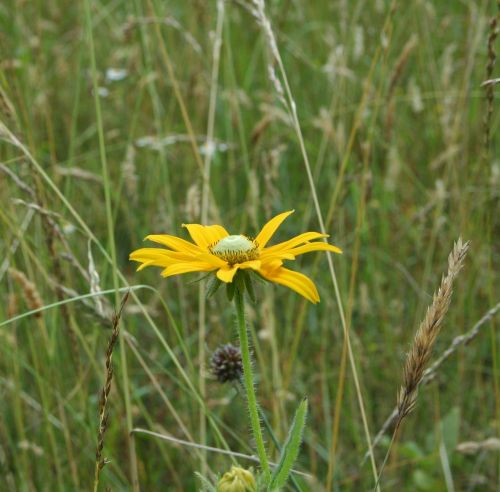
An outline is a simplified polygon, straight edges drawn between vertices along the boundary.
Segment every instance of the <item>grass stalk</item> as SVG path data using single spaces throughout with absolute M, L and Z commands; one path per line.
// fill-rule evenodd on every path
M 381 479 L 384 468 L 390 455 L 395 438 L 403 420 L 411 413 L 416 404 L 419 388 L 425 375 L 425 371 L 432 353 L 434 345 L 441 328 L 443 320 L 449 308 L 453 291 L 453 283 L 462 268 L 469 246 L 469 242 L 463 243 L 460 237 L 455 244 L 448 258 L 448 272 L 442 279 L 438 291 L 434 294 L 432 303 L 428 308 L 425 316 L 416 333 L 405 361 L 403 383 L 398 395 L 397 415 L 395 427 L 392 438 L 377 479 L 377 486 Z
M 277 63 L 285 89 L 284 94 L 279 80 L 275 79 L 275 85 L 278 93 L 282 98 L 290 114 L 299 144 L 314 205 L 321 232 L 327 234 L 318 198 L 307 151 L 297 111 L 297 107 L 293 97 L 286 73 L 270 23 L 265 14 L 263 0 L 254 0 L 257 17 L 263 27 L 265 34 L 268 39 L 271 52 Z M 334 288 L 335 297 L 338 307 L 343 331 L 346 342 L 348 357 L 352 373 L 366 440 L 371 450 L 371 439 L 362 392 L 355 360 L 351 345 L 340 291 L 331 253 L 327 252 L 328 265 Z M 377 480 L 378 473 L 373 453 L 370 457 L 374 479 Z M 275 72 L 271 70 L 271 76 Z
M 355 238 L 352 257 L 347 312 L 347 325 L 349 331 L 351 326 L 357 276 L 358 272 L 361 243 L 362 227 L 365 219 L 365 215 L 368 174 L 368 168 L 370 157 L 370 153 L 367 149 L 364 154 L 364 161 L 359 203 L 358 206 L 355 234 Z M 332 427 L 332 435 L 329 453 L 329 462 L 327 476 L 327 491 L 332 489 L 335 466 L 342 407 L 343 394 L 345 382 L 347 351 L 347 344 L 346 337 L 344 337 L 342 349 L 340 366 L 335 403 L 334 421 Z
M 89 51 L 91 62 L 92 82 L 96 115 L 99 145 L 99 151 L 102 169 L 102 174 L 104 185 L 106 218 L 112 270 L 113 284 L 115 291 L 115 300 L 118 305 L 119 299 L 119 284 L 117 270 L 116 247 L 114 236 L 114 227 L 111 198 L 111 186 L 106 154 L 103 122 L 99 94 L 93 32 L 90 0 L 85 0 L 85 7 L 86 31 L 89 45 Z M 127 360 L 125 344 L 120 344 L 120 362 L 124 395 L 127 433 L 126 438 L 129 453 L 130 475 L 133 492 L 139 492 L 139 485 L 137 465 L 137 460 L 134 437 L 131 433 L 133 427 L 132 422 L 131 400 L 130 395 L 130 385 L 127 367 Z
M 100 472 L 107 462 L 102 456 L 102 452 L 104 445 L 104 439 L 106 431 L 108 427 L 108 413 L 107 408 L 113 375 L 113 370 L 112 359 L 114 347 L 118 340 L 120 331 L 120 321 L 123 309 L 130 293 L 126 292 L 123 298 L 118 312 L 114 315 L 112 323 L 112 331 L 108 343 L 106 354 L 106 375 L 105 382 L 102 388 L 99 403 L 99 420 L 98 435 L 96 453 L 96 458 L 94 472 L 94 483 L 93 488 L 94 492 L 98 491 L 99 480 Z
M 479 334 L 482 327 L 490 321 L 492 321 L 500 310 L 500 303 L 498 303 L 487 311 L 472 327 L 469 331 L 462 335 L 456 336 L 449 345 L 434 362 L 432 365 L 425 370 L 420 386 L 428 384 L 433 381 L 442 365 L 450 356 L 457 352 L 460 347 L 465 346 L 472 342 Z M 380 442 L 382 438 L 393 424 L 397 421 L 398 413 L 397 405 L 386 419 L 373 440 L 374 449 Z M 367 453 L 362 460 L 366 460 L 368 456 Z
M 212 67 L 209 104 L 207 128 L 206 146 L 206 150 L 203 169 L 203 181 L 201 203 L 201 223 L 206 224 L 208 220 L 208 216 L 210 192 L 210 173 L 213 153 L 212 149 L 213 145 L 215 113 L 217 98 L 217 91 L 219 75 L 220 55 L 222 40 L 222 32 L 224 17 L 224 0 L 217 0 L 217 17 L 214 42 L 213 44 Z M 206 285 L 206 280 L 200 280 L 198 288 L 198 303 L 199 307 L 198 324 L 199 382 L 200 392 L 201 399 L 206 399 L 206 390 L 204 369 L 206 356 L 205 346 L 206 340 L 206 297 L 205 293 Z M 206 417 L 204 408 L 200 408 L 200 441 L 202 445 L 206 445 Z M 202 449 L 201 472 L 205 477 L 207 470 L 206 455 L 206 451 Z

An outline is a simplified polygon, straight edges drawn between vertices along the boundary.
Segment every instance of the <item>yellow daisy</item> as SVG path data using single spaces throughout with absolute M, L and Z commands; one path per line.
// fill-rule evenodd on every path
M 283 267 L 283 260 L 294 260 L 297 255 L 313 251 L 331 251 L 337 253 L 343 253 L 339 248 L 322 241 L 310 242 L 314 240 L 328 237 L 328 235 L 315 232 L 306 232 L 284 242 L 272 246 L 266 247 L 271 238 L 281 224 L 294 210 L 277 215 L 271 219 L 254 239 L 242 234 L 232 236 L 220 225 L 205 226 L 197 224 L 182 224 L 188 231 L 194 243 L 169 235 L 148 235 L 146 239 L 163 245 L 170 249 L 154 248 L 142 248 L 130 253 L 130 259 L 141 263 L 137 271 L 149 266 L 165 267 L 161 273 L 164 277 L 191 272 L 207 272 L 216 271 L 217 278 L 224 283 L 231 283 L 238 270 L 251 269 L 267 280 L 290 288 L 314 303 L 319 302 L 319 295 L 315 285 L 308 277 L 301 273 Z

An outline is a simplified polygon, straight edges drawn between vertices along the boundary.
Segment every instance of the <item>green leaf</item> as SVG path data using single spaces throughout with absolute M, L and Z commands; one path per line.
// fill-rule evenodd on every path
M 427 451 L 435 451 L 438 449 L 441 439 L 443 440 L 448 454 L 451 455 L 454 451 L 458 443 L 460 426 L 461 421 L 460 410 L 458 407 L 453 407 L 437 424 L 433 430 L 428 433 L 425 442 Z
M 215 486 L 210 483 L 205 477 L 198 472 L 195 472 L 195 474 L 202 484 L 202 491 L 205 492 L 216 492 L 216 490 Z
M 244 293 L 245 289 L 245 279 L 246 273 L 242 270 L 238 270 L 235 275 L 233 279 L 233 282 L 238 290 L 242 293 Z
M 199 282 L 213 275 L 213 272 L 208 272 L 208 273 L 201 276 L 193 280 L 188 282 L 188 284 L 194 284 Z
M 273 492 L 281 489 L 286 483 L 291 470 L 297 458 L 302 440 L 303 430 L 305 426 L 308 406 L 307 398 L 304 398 L 297 409 L 295 416 L 286 441 L 281 453 L 280 460 L 272 476 L 271 483 L 268 490 Z
M 226 284 L 226 289 L 227 297 L 230 302 L 233 300 L 235 293 L 236 287 L 234 282 L 232 282 Z
M 436 490 L 436 480 L 429 474 L 425 470 L 418 469 L 413 472 L 412 476 L 412 480 L 417 489 L 423 491 L 429 491 Z
M 215 275 L 208 281 L 206 291 L 206 298 L 208 299 L 214 295 L 217 291 L 222 283 L 221 279 L 220 281 Z
M 457 407 L 453 407 L 450 411 L 441 421 L 441 426 L 442 438 L 444 442 L 446 449 L 447 453 L 451 455 L 454 451 L 458 443 L 459 438 L 460 422 L 460 409 Z
M 256 303 L 256 297 L 254 288 L 251 275 L 249 273 L 245 272 L 244 273 L 244 281 L 246 290 L 250 299 L 252 303 Z

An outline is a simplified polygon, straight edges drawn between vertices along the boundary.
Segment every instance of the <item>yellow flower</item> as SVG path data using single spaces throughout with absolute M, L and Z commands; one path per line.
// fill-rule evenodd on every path
M 225 473 L 219 481 L 217 485 L 217 492 L 254 492 L 256 489 L 256 482 L 251 472 L 240 467 L 232 466 L 230 471 Z
M 182 224 L 188 231 L 194 243 L 169 235 L 148 235 L 146 239 L 163 245 L 170 249 L 154 248 L 142 248 L 130 253 L 130 259 L 141 263 L 137 271 L 149 266 L 165 267 L 161 273 L 164 277 L 191 272 L 207 272 L 216 271 L 217 278 L 222 282 L 231 283 L 238 270 L 251 269 L 267 280 L 290 288 L 314 303 L 319 302 L 319 294 L 312 280 L 298 272 L 283 267 L 283 260 L 294 260 L 297 255 L 313 251 L 331 251 L 337 253 L 342 252 L 339 248 L 322 241 L 309 242 L 329 236 L 316 232 L 306 232 L 284 242 L 266 248 L 269 241 L 283 221 L 294 211 L 292 210 L 278 215 L 271 219 L 254 239 L 244 235 L 231 235 L 220 225 L 205 226 L 197 224 Z

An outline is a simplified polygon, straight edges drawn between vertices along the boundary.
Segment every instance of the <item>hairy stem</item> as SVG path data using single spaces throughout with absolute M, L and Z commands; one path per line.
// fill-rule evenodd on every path
M 249 343 L 245 318 L 244 293 L 241 288 L 237 288 L 235 293 L 234 300 L 237 318 L 238 330 L 243 366 L 243 376 L 247 399 L 248 410 L 250 415 L 251 425 L 261 466 L 266 476 L 266 482 L 270 477 L 270 469 L 268 459 L 265 448 L 260 423 L 259 414 L 255 392 L 253 371 L 250 356 Z
M 280 453 L 282 448 L 276 436 L 266 415 L 262 409 L 258 406 L 259 415 L 261 420 L 271 439 Z M 290 480 L 293 488 L 298 492 L 303 492 L 303 490 L 297 481 L 293 474 L 294 469 L 290 476 Z M 239 395 L 242 396 L 242 391 L 241 385 L 237 384 L 235 388 Z

